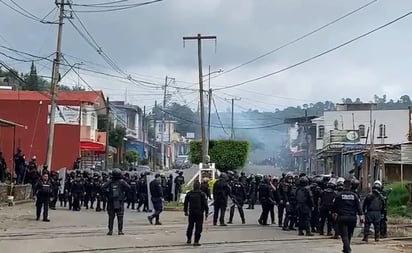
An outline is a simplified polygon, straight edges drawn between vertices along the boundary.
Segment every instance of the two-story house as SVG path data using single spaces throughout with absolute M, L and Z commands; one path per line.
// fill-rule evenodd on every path
M 354 172 L 358 177 L 371 178 L 380 178 L 381 173 L 377 162 L 373 161 L 372 166 L 369 162 L 371 149 L 373 153 L 372 157 L 376 157 L 379 152 L 374 152 L 375 148 L 377 150 L 402 144 L 408 141 L 411 124 L 411 113 L 409 109 L 386 110 L 378 110 L 377 105 L 372 103 L 368 104 L 338 104 L 336 111 L 325 111 L 323 116 L 312 120 L 316 127 L 316 132 L 317 140 L 316 144 L 317 154 L 317 169 L 327 173 L 333 171 L 340 176 L 347 176 L 350 172 Z
M 55 129 L 52 162 L 50 166 L 51 170 L 57 170 L 64 167 L 71 169 L 75 160 L 81 156 L 83 160 L 91 167 L 96 162 L 101 162 L 106 149 L 106 140 L 105 133 L 97 132 L 97 117 L 106 113 L 106 102 L 102 91 L 59 91 L 57 94 L 57 107 L 55 119 Z M 49 124 L 50 120 L 49 116 L 50 108 L 50 96 L 47 92 L 31 91 L 20 91 L 0 90 L 0 117 L 8 119 L 20 123 L 26 127 L 23 129 L 16 128 L 16 137 L 13 141 L 12 134 L 3 134 L 0 144 L 0 150 L 4 150 L 7 159 L 11 160 L 13 154 L 8 152 L 14 146 L 20 148 L 28 159 L 35 155 L 39 164 L 45 163 Z
M 160 120 L 155 120 L 155 133 L 156 141 L 158 144 L 158 150 L 160 151 L 160 155 L 159 160 L 164 163 L 160 165 L 164 168 L 171 168 L 171 165 L 175 162 L 176 152 L 177 152 L 175 143 L 180 141 L 180 136 L 175 130 L 177 122 L 172 120 L 165 120 L 164 122 Z

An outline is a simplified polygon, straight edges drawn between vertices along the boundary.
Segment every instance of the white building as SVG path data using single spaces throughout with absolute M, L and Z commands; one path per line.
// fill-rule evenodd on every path
M 361 144 L 371 144 L 371 137 L 373 137 L 373 144 L 377 145 L 394 144 L 399 144 L 407 142 L 411 123 L 411 113 L 409 109 L 395 110 L 376 110 L 376 104 L 337 104 L 337 111 L 325 111 L 323 116 L 311 121 L 317 125 L 317 150 L 320 150 L 329 144 L 325 137 L 333 130 L 357 130 L 359 134 Z
M 313 170 L 322 173 L 328 173 L 333 171 L 339 176 L 348 176 L 350 171 L 354 171 L 355 175 L 363 179 L 363 183 L 366 184 L 369 177 L 374 179 L 381 178 L 378 163 L 370 164 L 369 151 L 372 143 L 375 148 L 381 148 L 388 145 L 397 145 L 408 142 L 409 134 L 411 131 L 411 109 L 378 110 L 376 104 L 338 104 L 336 111 L 325 111 L 323 116 L 312 120 L 312 123 L 316 124 L 316 148 L 317 152 L 312 156 L 313 162 Z

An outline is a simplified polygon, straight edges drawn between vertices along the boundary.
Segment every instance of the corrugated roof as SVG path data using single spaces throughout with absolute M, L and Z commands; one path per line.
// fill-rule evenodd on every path
M 73 101 L 88 102 L 93 104 L 98 103 L 102 100 L 104 100 L 104 96 L 102 91 L 59 91 L 57 94 L 57 101 Z M 30 100 L 34 101 L 41 100 L 50 100 L 50 96 L 48 92 L 38 91 L 20 91 L 0 90 L 0 100 Z

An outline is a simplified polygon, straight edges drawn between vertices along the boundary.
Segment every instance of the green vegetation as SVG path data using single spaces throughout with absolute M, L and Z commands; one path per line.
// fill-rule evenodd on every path
M 390 216 L 401 217 L 407 217 L 412 218 L 412 216 L 411 207 L 408 206 L 409 194 L 406 184 L 400 183 L 402 182 L 398 182 L 392 184 L 385 187 L 387 189 L 392 189 L 392 190 L 388 196 L 388 203 L 387 201 L 388 209 L 388 213 Z
M 128 150 L 127 152 L 126 150 L 125 157 L 126 161 L 130 163 L 130 164 L 134 164 L 138 162 L 139 160 L 139 156 L 138 152 L 137 152 L 134 150 Z
M 241 169 L 245 166 L 248 155 L 249 149 L 249 144 L 247 141 L 235 140 L 211 140 L 209 144 L 209 150 L 210 160 L 216 164 L 216 168 L 222 171 L 235 170 Z M 190 161 L 196 164 L 201 162 L 201 142 L 197 141 L 191 141 L 190 144 Z

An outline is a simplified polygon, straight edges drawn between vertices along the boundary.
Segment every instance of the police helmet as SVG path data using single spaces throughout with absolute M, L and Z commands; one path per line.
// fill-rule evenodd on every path
M 309 184 L 309 180 L 307 176 L 301 176 L 303 177 L 299 178 L 299 185 L 303 187 L 307 186 Z
M 358 179 L 354 178 L 352 179 L 351 180 L 351 189 L 353 190 L 357 190 L 360 184 L 360 181 Z
M 118 179 L 121 178 L 122 174 L 121 170 L 118 168 L 114 169 L 112 172 L 112 176 L 114 179 Z
M 382 186 L 382 184 L 380 180 L 376 180 L 373 184 L 372 190 L 373 189 L 381 190 Z

